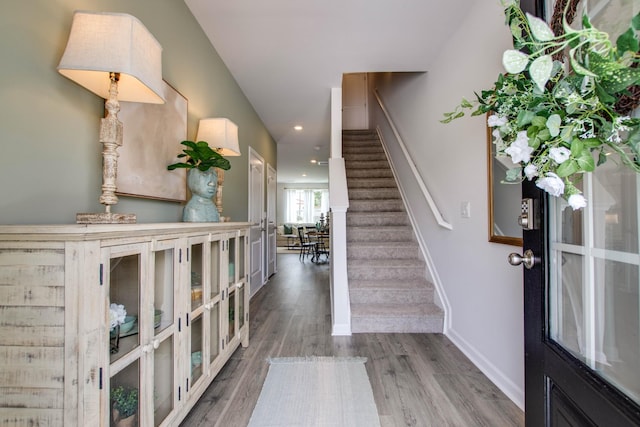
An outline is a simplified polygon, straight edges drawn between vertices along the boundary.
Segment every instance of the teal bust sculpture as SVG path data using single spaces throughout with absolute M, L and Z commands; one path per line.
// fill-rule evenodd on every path
M 216 195 L 218 184 L 218 175 L 215 168 L 210 168 L 203 172 L 197 168 L 193 168 L 188 170 L 187 183 L 192 194 L 183 211 L 183 222 L 219 222 L 219 211 L 211 198 Z

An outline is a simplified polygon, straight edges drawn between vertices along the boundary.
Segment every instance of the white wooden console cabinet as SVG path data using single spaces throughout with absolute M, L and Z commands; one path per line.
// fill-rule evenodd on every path
M 136 426 L 169 426 L 178 425 L 240 344 L 248 346 L 249 328 L 247 271 L 248 223 L 168 223 L 162 224 L 16 226 L 0 226 L 0 425 L 99 426 L 115 426 L 110 391 L 119 386 L 138 390 Z M 110 303 L 123 305 L 131 322 L 110 330 Z

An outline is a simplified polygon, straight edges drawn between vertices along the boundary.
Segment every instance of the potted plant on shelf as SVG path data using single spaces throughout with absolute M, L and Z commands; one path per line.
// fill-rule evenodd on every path
M 167 169 L 172 170 L 180 168 L 188 169 L 187 178 L 187 183 L 192 195 L 190 199 L 185 206 L 183 213 L 183 222 L 218 222 L 220 218 L 218 210 L 212 200 L 217 191 L 218 183 L 218 175 L 216 169 L 229 170 L 230 166 L 229 161 L 203 141 L 183 141 L 180 143 L 186 147 L 177 157 L 186 158 L 186 162 L 180 162 L 169 165 Z
M 136 414 L 138 410 L 138 389 L 121 386 L 116 387 L 111 389 L 112 413 L 115 425 L 119 427 L 131 427 L 135 425 L 136 418 Z
M 590 172 L 606 161 L 610 154 L 616 154 L 622 163 L 640 173 L 640 120 L 629 116 L 628 98 L 637 97 L 640 80 L 640 58 L 637 32 L 640 28 L 640 13 L 633 18 L 629 29 L 619 36 L 615 44 L 610 41 L 608 34 L 593 27 L 587 15 L 582 16 L 582 29 L 572 29 L 567 18 L 567 6 L 555 12 L 562 24 L 555 32 L 542 20 L 523 12 L 515 0 L 503 0 L 506 22 L 511 30 L 514 48 L 503 52 L 503 64 L 507 73 L 499 75 L 492 87 L 477 94 L 474 103 L 465 100 L 453 111 L 445 114 L 442 123 L 448 123 L 465 115 L 465 110 L 471 110 L 471 115 L 487 114 L 496 149 L 496 156 L 508 155 L 517 167 L 507 172 L 506 182 L 520 182 L 525 179 L 535 180 L 537 186 L 552 195 L 564 197 L 574 210 L 586 206 L 586 200 L 574 183 L 586 172 Z M 633 107 L 637 106 L 639 100 L 633 99 Z

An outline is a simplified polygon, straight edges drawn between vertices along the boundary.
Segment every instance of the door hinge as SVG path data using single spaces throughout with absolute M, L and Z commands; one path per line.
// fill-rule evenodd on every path
M 189 327 L 189 313 L 186 313 L 186 327 Z
M 179 252 L 179 263 L 182 263 L 182 249 L 180 248 L 178 252 Z
M 181 388 L 179 385 L 178 390 L 178 399 L 180 402 L 181 398 Z
M 189 248 L 187 248 L 186 251 L 186 261 L 189 262 Z
M 105 264 L 101 263 L 99 269 L 99 282 L 100 286 L 102 286 L 104 282 L 103 276 L 104 274 L 104 265 Z
M 188 392 L 189 390 L 189 378 L 187 378 L 186 381 L 186 387 L 185 392 Z
M 102 390 L 103 388 L 103 368 L 99 368 L 99 376 L 98 380 L 99 384 L 99 390 Z
M 179 318 L 178 321 L 178 332 L 181 332 L 181 318 Z

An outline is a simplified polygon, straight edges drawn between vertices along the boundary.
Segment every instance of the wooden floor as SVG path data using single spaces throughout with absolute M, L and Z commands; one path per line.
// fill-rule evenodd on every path
M 278 272 L 251 300 L 250 346 L 237 351 L 184 421 L 181 426 L 202 426 L 243 427 L 247 425 L 268 371 L 267 358 L 293 356 L 363 356 L 368 358 L 366 366 L 383 427 L 416 426 L 524 426 L 524 413 L 503 394 L 442 334 L 356 334 L 350 337 L 332 337 L 329 298 L 329 264 L 318 265 L 298 260 L 298 254 L 289 254 L 277 254 Z

